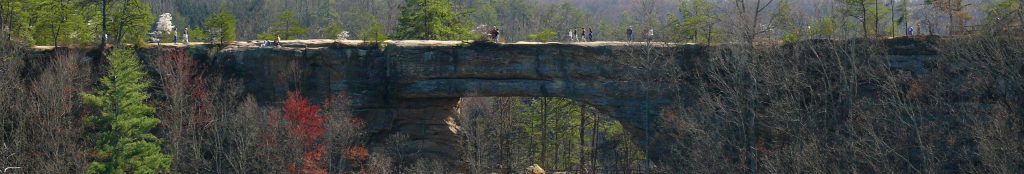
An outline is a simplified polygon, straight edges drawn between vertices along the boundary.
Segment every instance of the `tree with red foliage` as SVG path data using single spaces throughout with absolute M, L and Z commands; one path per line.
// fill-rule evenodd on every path
M 325 147 L 322 145 L 316 145 L 315 148 L 307 152 L 303 155 L 301 173 L 314 174 L 324 174 L 328 173 L 327 170 L 324 156 L 325 152 Z
M 324 125 L 325 119 L 318 114 L 319 106 L 312 105 L 307 99 L 303 97 L 297 92 L 289 92 L 287 100 L 284 103 L 284 110 L 283 110 L 285 119 L 291 123 L 291 129 L 294 134 L 299 137 L 303 144 L 308 148 L 314 147 L 317 143 L 315 141 L 321 137 L 325 131 Z
M 362 168 L 362 164 L 366 162 L 366 161 L 369 157 L 369 153 L 367 149 L 365 147 L 359 146 L 355 146 L 357 147 L 351 147 L 346 154 L 346 158 L 351 162 L 351 166 L 354 168 Z
M 326 173 L 326 164 L 323 157 L 324 151 L 324 146 L 316 142 L 321 138 L 326 130 L 324 126 L 326 119 L 319 115 L 319 106 L 313 105 L 307 99 L 303 97 L 297 92 L 289 92 L 283 108 L 284 117 L 290 124 L 291 132 L 300 140 L 307 151 L 303 156 L 301 168 L 302 173 Z

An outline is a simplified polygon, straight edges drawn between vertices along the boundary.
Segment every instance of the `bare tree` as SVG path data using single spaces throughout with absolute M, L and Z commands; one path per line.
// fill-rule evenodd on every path
M 177 161 L 171 164 L 176 171 L 202 171 L 213 172 L 213 161 L 205 157 L 204 152 L 210 143 L 209 139 L 212 132 L 213 113 L 212 92 L 207 90 L 206 81 L 196 69 L 194 60 L 184 55 L 184 50 L 176 49 L 152 61 L 152 66 L 160 76 L 158 86 L 162 94 L 157 106 L 162 111 L 157 113 L 157 117 L 161 119 L 162 135 L 166 135 L 167 145 L 166 149 Z
M 761 23 L 763 16 L 771 16 L 766 14 L 769 6 L 771 6 L 776 0 L 733 0 L 733 9 L 736 15 L 732 20 L 736 20 L 733 25 L 736 25 L 739 31 L 735 31 L 741 40 L 752 45 L 757 37 L 762 34 L 767 33 L 769 28 L 766 24 Z
M 351 163 L 360 161 L 351 161 L 345 160 L 342 157 L 347 155 L 349 149 L 355 147 L 360 146 L 361 142 L 365 142 L 365 138 L 364 121 L 353 115 L 351 107 L 351 98 L 344 93 L 340 93 L 325 100 L 323 104 L 322 116 L 327 119 L 324 127 L 327 129 L 323 141 L 325 146 L 329 147 L 328 151 L 331 157 L 327 159 L 332 172 L 347 172 L 352 170 Z M 383 170 L 384 167 L 389 167 L 384 164 L 390 165 L 391 159 L 386 156 L 374 156 L 371 154 L 366 170 Z
M 369 159 L 366 170 L 365 170 L 367 174 L 386 174 L 395 173 L 392 159 L 386 155 L 378 153 L 370 154 Z
M 81 125 L 83 108 L 78 93 L 86 91 L 92 79 L 90 66 L 84 63 L 78 53 L 65 50 L 55 50 L 55 56 L 50 60 L 41 60 L 40 64 L 49 62 L 34 78 L 14 79 L 10 82 L 26 82 L 22 84 L 10 84 L 19 86 L 24 85 L 16 94 L 12 106 L 13 110 L 4 114 L 17 117 L 9 117 L 14 125 L 4 125 L 14 128 L 10 133 L 7 145 L 16 149 L 16 154 L 5 154 L 11 156 L 15 156 L 15 165 L 23 167 L 34 172 L 50 173 L 71 172 L 81 172 L 85 170 L 89 159 L 89 140 L 85 139 L 86 128 Z M 18 72 L 23 70 L 8 69 Z M 7 61 L 22 61 L 16 59 Z

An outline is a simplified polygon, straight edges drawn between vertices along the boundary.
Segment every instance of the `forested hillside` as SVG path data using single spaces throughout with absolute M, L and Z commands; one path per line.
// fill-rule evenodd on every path
M 890 37 L 923 34 L 951 35 L 984 32 L 994 32 L 1004 27 L 980 27 L 985 24 L 998 23 L 1002 26 L 1020 25 L 1020 2 L 1015 0 L 978 1 L 970 0 L 935 1 L 925 0 L 872 1 L 864 0 L 809 1 L 791 0 L 754 1 L 680 0 L 609 1 L 597 0 L 516 0 L 500 1 L 478 0 L 452 0 L 450 11 L 461 23 L 457 28 L 473 29 L 479 26 L 496 26 L 503 31 L 503 41 L 530 41 L 531 34 L 554 33 L 549 40 L 566 41 L 570 30 L 584 28 L 593 29 L 595 40 L 625 40 L 625 29 L 632 25 L 639 34 L 653 28 L 656 40 L 680 42 L 721 42 L 767 40 L 792 40 L 815 38 Z M 348 33 L 347 39 L 368 39 L 376 35 L 391 36 L 398 33 L 402 12 L 408 1 L 394 0 L 220 0 L 198 1 L 163 0 L 130 0 L 108 2 L 111 37 L 114 42 L 141 42 L 153 28 L 154 16 L 169 13 L 178 33 L 191 32 L 194 41 L 208 41 L 226 34 L 235 34 L 238 40 L 271 39 L 279 35 L 287 35 L 286 39 L 335 39 L 344 32 Z M 4 0 L 0 5 L 3 27 L 28 42 L 37 45 L 86 45 L 100 38 L 102 0 Z M 233 17 L 234 32 L 225 33 L 223 19 L 227 16 Z M 164 42 L 171 40 L 169 36 L 161 36 Z M 122 25 L 136 28 L 130 30 Z
M 914 27 L 919 33 L 934 34 L 947 34 L 961 32 L 949 26 L 974 26 L 983 24 L 991 13 L 1008 9 L 992 9 L 999 4 L 1016 3 L 1012 0 L 966 0 L 948 1 L 904 0 L 891 1 L 845 0 L 823 1 L 785 0 L 766 1 L 676 0 L 612 1 L 602 0 L 516 0 L 502 1 L 480 0 L 453 0 L 455 12 L 464 15 L 468 22 L 477 25 L 498 26 L 507 32 L 507 41 L 530 41 L 528 35 L 550 30 L 565 36 L 570 29 L 593 28 L 597 40 L 625 40 L 624 31 L 629 26 L 634 26 L 637 30 L 653 28 L 659 33 L 656 37 L 668 41 L 698 41 L 697 32 L 715 38 L 711 42 L 723 42 L 735 40 L 742 35 L 742 30 L 763 30 L 759 37 L 779 39 L 786 37 L 813 38 L 839 38 L 862 37 L 864 30 L 880 36 L 904 36 L 908 27 Z M 272 27 L 271 21 L 252 19 L 272 19 L 283 12 L 296 12 L 303 27 L 311 30 L 302 38 L 332 38 L 331 27 L 337 27 L 358 34 L 370 31 L 374 22 L 380 23 L 387 34 L 395 32 L 401 8 L 406 2 L 398 0 L 296 0 L 274 1 L 250 0 L 235 1 L 215 0 L 200 2 L 161 0 L 143 0 L 152 5 L 153 14 L 166 13 L 186 16 L 177 26 L 202 26 L 202 19 L 218 10 L 217 6 L 225 6 L 233 13 L 242 17 L 238 25 L 246 31 L 238 31 L 241 39 L 255 39 L 258 34 L 266 32 Z M 861 23 L 870 23 L 871 28 L 857 26 Z M 742 26 L 752 22 L 762 26 Z

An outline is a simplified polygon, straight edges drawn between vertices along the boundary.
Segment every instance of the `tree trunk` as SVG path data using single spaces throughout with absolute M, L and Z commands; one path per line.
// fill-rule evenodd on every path
M 585 142 L 586 120 L 586 116 L 585 107 L 581 102 L 580 104 L 580 121 L 579 140 L 580 146 L 579 159 L 580 159 L 578 168 L 581 172 L 584 167 L 586 163 L 585 152 Z
M 58 46 L 59 36 L 61 29 L 62 25 L 66 22 L 67 14 L 62 11 L 66 8 L 64 4 L 65 2 L 66 1 L 62 0 L 59 2 L 60 6 L 61 18 L 60 23 L 57 24 L 56 29 L 53 35 L 53 46 L 56 47 Z
M 956 24 L 954 17 L 954 8 L 953 1 L 955 0 L 947 0 L 946 9 L 949 20 L 949 31 L 948 31 L 950 35 L 956 34 L 959 33 L 955 30 L 957 29 L 955 22 Z
M 890 23 L 892 31 L 891 35 L 894 39 L 896 36 L 898 23 L 895 23 L 895 6 L 896 8 L 895 0 L 891 0 L 889 6 L 890 4 L 890 19 L 891 17 Z
M 4 0 L 0 0 L 0 32 L 2 32 L 5 30 L 5 26 L 7 26 L 7 22 L 5 19 L 6 7 L 5 5 L 6 1 Z M 10 36 L 10 34 L 8 33 L 4 33 L 5 35 Z M 10 41 L 9 37 L 7 37 L 6 41 Z
M 747 70 L 743 84 L 748 87 L 741 88 L 744 90 L 741 102 L 743 104 L 742 111 L 744 116 L 749 119 L 746 132 L 747 144 L 750 172 L 752 174 L 757 174 L 757 163 L 758 162 L 757 155 L 756 141 L 758 141 L 756 118 L 756 113 L 753 111 L 754 99 L 751 97 L 757 95 L 755 90 L 757 90 L 752 84 L 758 83 L 749 70 Z
M 129 23 L 125 21 L 122 19 L 119 23 L 116 41 L 115 43 L 117 44 L 121 44 L 126 31 L 124 28 L 129 24 Z M 127 13 L 128 9 L 131 4 L 129 0 L 125 0 L 123 5 L 122 12 L 121 10 L 122 15 Z
M 593 121 L 594 119 L 593 124 L 591 132 L 592 133 L 591 142 L 591 162 L 592 160 L 591 168 L 593 173 L 600 173 L 597 172 L 598 154 L 597 146 L 598 132 L 598 127 L 601 122 L 598 119 L 597 115 L 595 114 L 591 114 Z
M 712 43 L 712 29 L 713 25 L 709 24 L 707 24 L 707 43 L 710 44 Z
M 881 36 L 880 32 L 878 31 L 880 27 L 879 26 L 880 17 L 879 12 L 878 0 L 872 0 L 875 8 L 874 15 L 874 34 L 877 36 Z
M 862 29 L 863 29 L 863 37 L 866 38 L 870 37 L 870 34 L 868 28 L 867 15 L 867 11 L 866 5 L 864 1 L 862 1 L 858 4 L 860 5 Z
M 554 140 L 551 142 L 554 142 L 554 163 L 551 164 L 552 168 L 550 169 L 560 169 L 561 160 L 563 159 L 562 154 L 562 146 L 566 143 L 562 140 L 566 138 L 560 136 L 561 134 L 562 133 L 558 133 L 553 136 Z M 556 118 L 555 123 L 553 127 L 556 131 L 563 130 L 564 125 L 561 118 Z M 562 111 L 562 108 L 556 108 L 551 111 Z
M 55 32 L 53 34 L 53 46 L 56 47 L 58 46 L 58 38 L 59 38 L 58 34 L 60 31 L 60 26 L 57 26 Z
M 102 0 L 101 15 L 102 19 L 101 20 L 101 36 L 100 34 L 101 40 L 100 45 L 99 47 L 101 59 L 106 57 L 105 56 L 105 49 L 107 41 L 107 15 L 108 17 L 107 10 L 107 1 L 109 0 Z
M 541 150 L 540 157 L 540 162 L 543 164 L 547 164 L 547 144 L 548 140 L 547 123 L 547 103 L 545 98 L 541 98 L 537 101 L 541 102 L 541 110 L 542 108 L 541 115 L 541 135 L 542 137 L 540 141 Z

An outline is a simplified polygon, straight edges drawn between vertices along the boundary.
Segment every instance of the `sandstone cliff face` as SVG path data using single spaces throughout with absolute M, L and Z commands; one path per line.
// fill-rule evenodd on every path
M 200 60 L 206 71 L 243 80 L 246 91 L 265 103 L 278 102 L 289 88 L 299 89 L 317 101 L 342 91 L 353 97 L 354 112 L 367 121 L 371 151 L 386 147 L 398 147 L 414 159 L 442 160 L 459 167 L 462 153 L 456 106 L 460 97 L 496 96 L 563 97 L 590 104 L 620 122 L 659 167 L 668 170 L 691 169 L 694 165 L 680 164 L 699 155 L 697 145 L 706 132 L 694 131 L 692 118 L 729 117 L 764 119 L 748 130 L 769 132 L 747 141 L 779 141 L 790 137 L 761 125 L 806 123 L 775 122 L 765 118 L 781 112 L 789 105 L 802 105 L 803 110 L 822 109 L 794 115 L 822 115 L 815 123 L 850 124 L 849 118 L 861 111 L 883 110 L 875 114 L 908 115 L 903 109 L 863 104 L 890 102 L 892 96 L 905 96 L 899 101 L 922 109 L 915 114 L 947 114 L 938 103 L 974 103 L 963 106 L 969 109 L 989 108 L 985 103 L 1010 103 L 1011 110 L 1020 110 L 1022 101 L 1021 52 L 1009 52 L 1000 72 L 1009 73 L 982 77 L 992 80 L 972 92 L 940 89 L 928 95 L 911 95 L 915 85 L 933 89 L 964 87 L 969 86 L 963 74 L 975 74 L 991 64 L 970 64 L 970 60 L 989 60 L 980 55 L 951 56 L 950 50 L 957 50 L 958 40 L 914 39 L 899 39 L 884 41 L 808 41 L 792 45 L 756 50 L 739 46 L 703 46 L 654 43 L 501 44 L 425 41 L 389 42 L 383 46 L 368 43 L 321 41 L 285 42 L 284 47 L 258 47 L 246 42 L 221 48 L 202 46 L 188 47 L 187 52 Z M 395 144 L 386 144 L 386 139 L 400 133 L 409 139 Z M 158 54 L 167 48 L 142 50 L 143 55 Z M 709 100 L 719 100 L 722 106 L 708 105 Z

